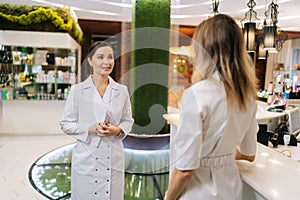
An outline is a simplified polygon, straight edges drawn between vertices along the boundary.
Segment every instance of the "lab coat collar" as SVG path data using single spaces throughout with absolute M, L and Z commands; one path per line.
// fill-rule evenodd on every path
M 85 89 L 92 88 L 94 84 L 92 78 L 91 74 L 82 84 L 83 84 L 83 89 Z
M 85 89 L 89 88 L 94 87 L 94 83 L 93 82 L 91 74 L 83 83 L 83 89 Z M 112 89 L 115 90 L 119 90 L 118 86 L 117 88 L 117 84 L 110 76 L 109 79 L 109 83 Z
M 117 82 L 115 82 L 110 76 L 109 78 L 109 82 L 110 86 L 112 89 L 112 93 L 111 100 L 120 94 L 120 93 Z M 93 82 L 91 74 L 83 83 L 83 89 L 89 89 L 95 87 L 94 83 Z
M 220 79 L 220 75 L 218 71 L 219 70 L 215 70 L 211 76 L 212 78 L 217 80 L 218 81 L 222 80 Z
M 112 89 L 114 90 L 118 90 L 117 84 L 109 75 L 109 82 L 111 86 Z
M 116 82 L 110 77 L 109 78 L 109 83 L 112 89 L 112 95 L 111 100 L 118 96 L 119 94 L 120 96 L 120 92 Z

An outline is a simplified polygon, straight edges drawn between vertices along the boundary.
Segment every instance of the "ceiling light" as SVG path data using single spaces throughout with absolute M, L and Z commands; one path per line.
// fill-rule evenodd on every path
M 279 15 L 278 8 L 278 4 L 272 0 L 272 1 L 265 13 L 264 25 L 263 29 L 264 33 L 264 47 L 266 51 L 267 49 L 269 53 L 275 53 L 281 50 L 284 42 L 288 39 L 288 37 L 287 33 L 282 30 L 277 26 L 278 20 L 278 13 Z
M 247 4 L 249 11 L 246 12 L 244 17 L 241 21 L 241 22 L 243 29 L 244 37 L 246 45 L 246 48 L 248 52 L 255 52 L 256 48 L 256 43 L 255 39 L 256 33 L 256 21 L 258 21 L 257 14 L 253 9 L 254 8 L 256 4 L 254 0 L 249 0 L 249 2 Z
M 89 12 L 97 14 L 105 15 L 114 16 L 120 15 L 120 14 L 109 12 L 103 11 L 93 10 L 83 9 L 76 7 L 72 7 L 73 10 L 82 11 Z
M 43 4 L 47 4 L 53 6 L 62 8 L 63 7 L 65 6 L 63 4 L 55 3 L 43 0 L 33 0 L 31 1 Z
M 267 55 L 267 51 L 264 49 L 264 42 L 262 38 L 258 40 L 258 59 L 266 59 Z
M 220 0 L 211 0 L 213 9 L 212 12 L 213 15 L 215 15 L 219 14 L 218 7 L 219 9 Z
M 115 6 L 119 7 L 128 8 L 132 8 L 132 4 L 126 3 L 119 3 L 113 2 L 103 1 L 103 3 L 104 3 Z
M 171 15 L 170 17 L 174 19 L 188 18 L 190 18 L 194 16 L 192 15 Z

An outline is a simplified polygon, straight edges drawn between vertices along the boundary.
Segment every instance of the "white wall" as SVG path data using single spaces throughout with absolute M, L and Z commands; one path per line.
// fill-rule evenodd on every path
M 62 117 L 65 101 L 61 101 L 57 100 L 55 101 L 23 100 L 5 100 L 0 103 L 0 134 L 64 134 L 60 129 L 59 123 Z

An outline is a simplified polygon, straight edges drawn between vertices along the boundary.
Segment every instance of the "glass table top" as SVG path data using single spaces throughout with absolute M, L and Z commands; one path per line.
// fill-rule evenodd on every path
M 124 200 L 133 200 L 137 199 L 150 200 L 162 199 L 168 185 L 169 175 L 169 149 L 167 148 L 139 150 L 140 149 L 131 149 L 125 146 L 124 150 L 125 154 L 125 171 L 124 194 Z M 65 200 L 70 199 L 71 193 L 71 189 L 70 185 L 71 181 L 71 166 L 72 150 L 75 144 L 69 144 L 56 149 L 40 157 L 30 168 L 28 176 L 33 187 L 40 193 L 51 200 Z
M 70 187 L 71 178 L 70 180 L 71 174 L 71 165 L 72 149 L 75 144 L 71 144 L 61 147 L 50 152 L 39 158 L 31 167 L 29 171 L 29 179 L 33 187 L 39 192 L 46 197 L 50 199 L 58 199 L 62 200 L 66 199 L 70 199 L 70 193 L 71 185 Z

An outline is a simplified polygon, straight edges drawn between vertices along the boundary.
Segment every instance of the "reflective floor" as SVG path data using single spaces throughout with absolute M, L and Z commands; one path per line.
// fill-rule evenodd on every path
M 159 149 L 144 148 L 143 150 L 130 148 L 130 144 L 125 146 L 125 175 L 124 194 L 125 200 L 141 199 L 146 200 L 162 199 L 167 187 L 168 182 L 169 156 L 169 152 L 168 147 L 156 147 Z M 31 167 L 28 174 L 32 186 L 42 195 L 49 199 L 56 200 L 63 200 L 70 199 L 71 190 L 70 192 L 71 159 L 73 144 L 69 144 L 53 150 L 40 157 Z M 151 145 L 152 147 L 156 145 Z

